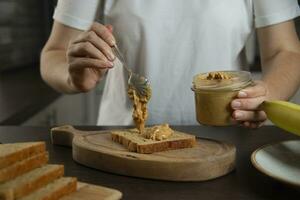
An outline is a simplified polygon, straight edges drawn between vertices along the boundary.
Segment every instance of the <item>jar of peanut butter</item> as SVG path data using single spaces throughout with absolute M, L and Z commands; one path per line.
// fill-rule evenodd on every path
M 193 84 L 192 89 L 195 94 L 195 100 L 196 116 L 197 120 L 200 124 L 218 126 L 225 126 L 233 124 L 230 119 L 231 118 L 232 110 L 230 104 L 233 99 L 237 96 L 238 91 L 252 84 L 251 72 L 241 71 L 217 71 L 215 72 L 211 72 L 198 74 L 193 77 Z

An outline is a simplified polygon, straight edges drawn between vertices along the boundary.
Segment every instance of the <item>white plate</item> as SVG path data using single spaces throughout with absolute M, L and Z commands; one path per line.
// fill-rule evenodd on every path
M 251 158 L 252 163 L 258 170 L 267 175 L 273 178 L 283 182 L 298 186 L 300 186 L 300 140 L 292 140 L 290 141 L 285 141 L 278 143 L 264 146 L 258 149 L 252 153 Z

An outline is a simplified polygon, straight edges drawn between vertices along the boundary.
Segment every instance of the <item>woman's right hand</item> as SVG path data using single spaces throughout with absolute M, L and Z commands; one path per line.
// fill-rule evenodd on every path
M 68 84 L 72 87 L 74 91 L 81 92 L 87 92 L 94 88 L 101 79 L 108 69 L 112 68 L 115 57 L 112 51 L 111 47 L 115 45 L 115 39 L 112 34 L 112 26 L 105 26 L 99 23 L 95 22 L 89 30 L 82 33 L 76 38 L 69 43 L 67 51 L 67 60 L 69 68 Z

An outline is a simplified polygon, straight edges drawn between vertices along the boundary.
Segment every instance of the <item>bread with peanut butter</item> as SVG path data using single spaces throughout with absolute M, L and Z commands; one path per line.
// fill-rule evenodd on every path
M 166 124 L 150 127 L 145 128 L 144 132 L 140 133 L 137 129 L 132 129 L 121 131 L 112 131 L 111 134 L 112 140 L 116 142 L 121 144 L 130 151 L 133 152 L 148 154 L 156 152 L 186 148 L 190 148 L 194 146 L 196 142 L 196 139 L 194 135 L 192 135 L 180 132 L 174 131 Z

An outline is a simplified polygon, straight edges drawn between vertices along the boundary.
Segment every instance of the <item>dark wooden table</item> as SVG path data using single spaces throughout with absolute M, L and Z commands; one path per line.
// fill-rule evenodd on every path
M 47 147 L 50 152 L 50 163 L 60 163 L 65 165 L 66 173 L 67 176 L 75 176 L 82 181 L 118 189 L 123 192 L 123 199 L 140 199 L 144 200 L 151 199 L 202 199 L 200 200 L 226 199 L 230 200 L 235 199 L 300 199 L 300 189 L 289 185 L 284 184 L 262 174 L 253 167 L 250 161 L 250 155 L 254 150 L 263 145 L 280 141 L 300 138 L 291 134 L 286 133 L 278 128 L 270 126 L 266 126 L 256 130 L 250 130 L 240 127 L 230 127 L 224 128 L 192 126 L 176 126 L 172 128 L 203 137 L 216 139 L 230 142 L 236 145 L 237 149 L 237 161 L 236 170 L 228 175 L 217 179 L 204 182 L 173 182 L 152 180 L 122 176 L 104 172 L 89 168 L 76 163 L 72 159 L 72 152 L 70 148 L 58 146 L 51 146 L 49 138 L 49 128 L 27 127 L 6 127 L 2 126 L 0 129 L 0 141 L 3 143 L 12 142 L 35 141 L 43 140 L 47 142 Z M 100 130 L 118 127 L 80 127 L 81 129 L 90 130 Z

